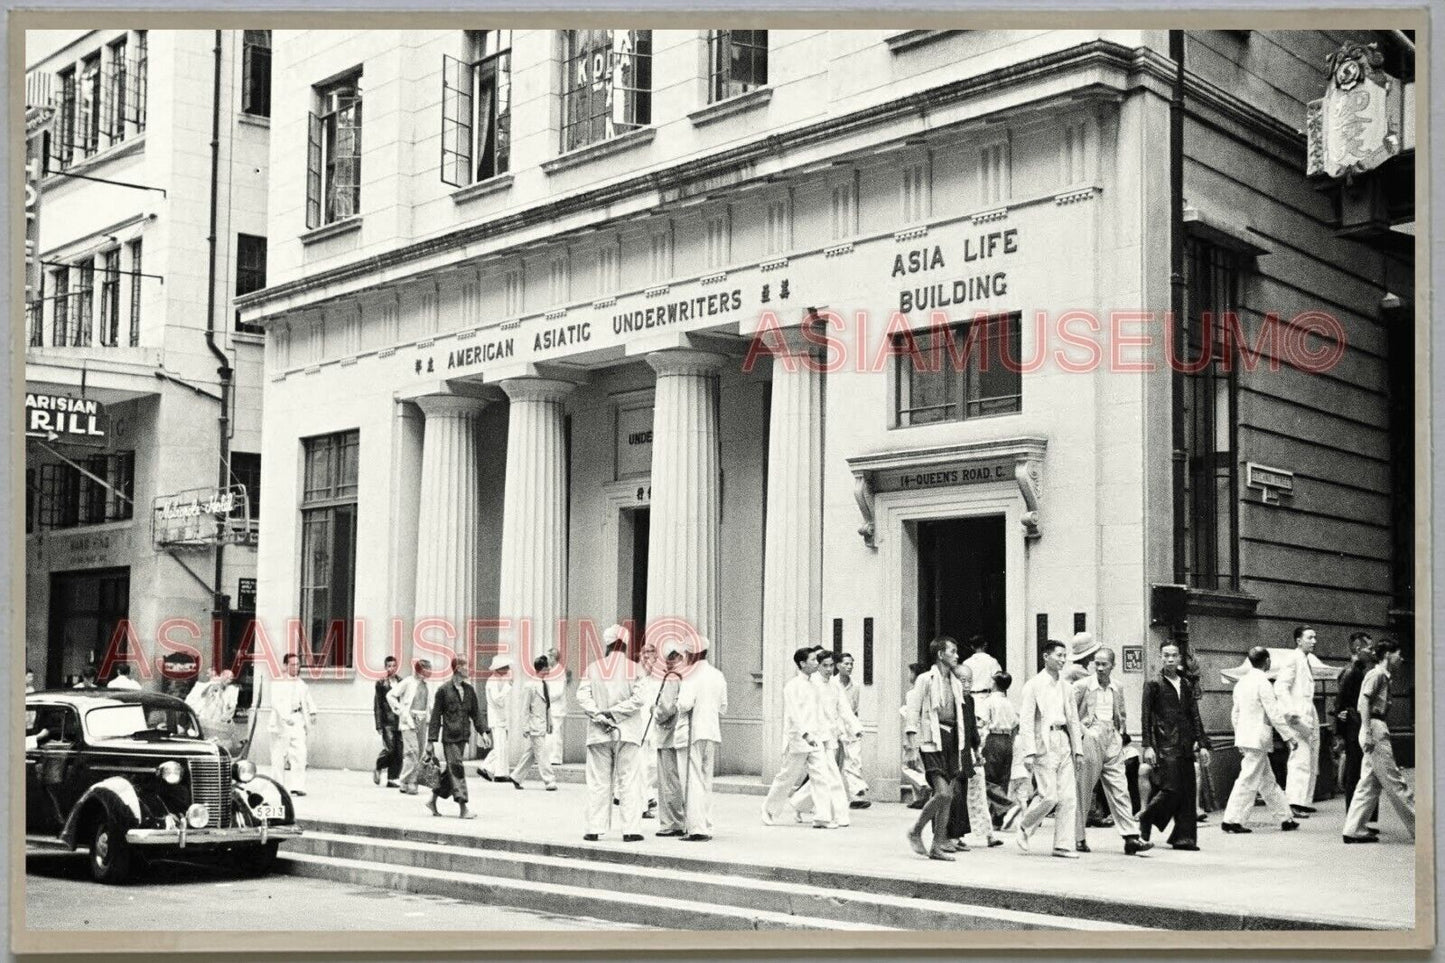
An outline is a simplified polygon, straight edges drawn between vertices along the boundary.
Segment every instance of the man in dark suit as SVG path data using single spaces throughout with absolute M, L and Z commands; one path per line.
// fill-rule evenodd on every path
M 1142 839 L 1148 840 L 1152 827 L 1162 830 L 1172 820 L 1173 828 L 1168 841 L 1175 850 L 1197 851 L 1197 821 L 1194 755 L 1199 752 L 1201 767 L 1209 764 L 1209 743 L 1203 727 L 1193 686 L 1180 672 L 1180 649 L 1171 642 L 1161 646 L 1161 676 L 1146 683 L 1142 705 L 1142 739 L 1145 763 L 1155 767 L 1162 788 L 1138 816 Z
M 464 658 L 455 656 L 452 660 L 452 678 L 437 690 L 429 730 L 429 742 L 435 745 L 440 739 L 447 768 L 440 787 L 434 790 L 427 806 L 433 815 L 440 815 L 436 807 L 437 799 L 448 794 L 460 805 L 459 819 L 472 819 L 476 814 L 467 810 L 468 794 L 463 758 L 473 727 L 481 739 L 483 749 L 490 748 L 491 738 L 485 709 L 474 688 L 467 680 L 468 661 Z
M 388 655 L 384 661 L 385 676 L 375 683 L 374 702 L 373 706 L 375 727 L 382 739 L 383 747 L 376 760 L 373 772 L 373 782 L 380 785 L 382 770 L 386 771 L 388 788 L 397 788 L 401 769 L 402 756 L 399 730 L 400 722 L 397 712 L 393 709 L 387 697 L 391 691 L 399 682 L 397 675 L 397 658 Z
M 1359 742 L 1360 718 L 1357 706 L 1364 677 L 1375 664 L 1373 643 L 1368 633 L 1356 632 L 1348 639 L 1353 659 L 1339 678 L 1335 704 L 1336 734 L 1343 742 L 1344 764 L 1342 779 L 1347 811 L 1360 776 L 1363 759 L 1363 751 Z

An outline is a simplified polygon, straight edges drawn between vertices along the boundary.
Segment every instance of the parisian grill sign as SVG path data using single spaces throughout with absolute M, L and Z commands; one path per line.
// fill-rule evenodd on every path
M 26 436 L 53 441 L 104 445 L 106 436 L 106 420 L 103 405 L 93 400 L 71 396 L 40 393 L 26 393 Z

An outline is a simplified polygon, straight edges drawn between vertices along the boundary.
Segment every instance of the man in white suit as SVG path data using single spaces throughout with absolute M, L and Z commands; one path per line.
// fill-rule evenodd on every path
M 299 676 L 299 656 L 293 652 L 282 657 L 286 675 L 270 684 L 269 700 L 272 711 L 270 726 L 272 775 L 294 796 L 304 796 L 309 730 L 315 725 L 317 712 L 306 684 Z
M 811 783 L 823 789 L 813 797 L 815 828 L 836 828 L 832 806 L 832 794 L 826 790 L 831 784 L 830 768 L 827 764 L 822 743 L 823 735 L 818 703 L 818 689 L 810 679 L 818 667 L 818 650 L 811 645 L 796 649 L 793 659 L 798 672 L 783 688 L 783 708 L 784 738 L 782 763 L 762 808 L 762 820 L 765 825 L 774 825 L 780 818 L 794 789 L 806 772 Z
M 647 692 L 640 689 L 641 669 L 626 655 L 627 641 L 614 633 L 603 657 L 589 665 L 576 692 L 576 702 L 588 720 L 586 739 L 587 828 L 584 840 L 596 841 L 609 830 L 613 798 L 620 803 L 623 842 L 642 841 L 640 785 L 635 776 L 643 733 L 649 718 L 650 702 L 642 704 Z
M 1096 787 L 1102 782 L 1107 806 L 1123 842 L 1125 855 L 1134 855 L 1152 849 L 1152 844 L 1141 840 L 1128 791 L 1122 736 L 1126 729 L 1127 717 L 1123 687 L 1112 676 L 1115 660 L 1113 649 L 1100 646 L 1094 656 L 1093 674 L 1077 681 L 1073 686 L 1076 709 L 1085 737 L 1085 760 L 1076 773 L 1078 781 L 1076 800 L 1075 829 L 1077 852 L 1090 852 L 1086 837 L 1086 824 Z
M 1305 817 L 1317 811 L 1313 806 L 1320 742 L 1319 723 L 1314 703 L 1315 686 L 1309 658 L 1316 645 L 1316 631 L 1309 626 L 1297 626 L 1294 631 L 1295 649 L 1288 659 L 1282 660 L 1274 685 L 1275 691 L 1288 723 L 1296 730 L 1297 735 L 1289 756 L 1285 791 L 1293 816 Z
M 705 637 L 695 639 L 693 654 L 678 691 L 678 712 L 688 715 L 688 768 L 684 784 L 686 834 L 683 838 L 688 841 L 706 841 L 712 838 L 713 777 L 721 739 L 720 719 L 727 711 L 727 685 L 724 675 L 707 661 L 711 642 Z
M 1298 828 L 1269 763 L 1269 754 L 1273 746 L 1273 732 L 1277 731 L 1294 752 L 1297 740 L 1295 732 L 1290 729 L 1266 674 L 1270 667 L 1270 653 L 1265 647 L 1253 647 L 1248 654 L 1250 668 L 1236 684 L 1233 693 L 1232 724 L 1235 731 L 1234 744 L 1241 754 L 1240 772 L 1226 805 L 1221 829 L 1226 833 L 1243 834 L 1253 832 L 1245 824 L 1252 809 L 1257 794 L 1263 797 L 1266 806 L 1283 831 L 1290 831 Z
M 844 691 L 834 681 L 835 656 L 832 651 L 819 648 L 818 653 L 818 670 L 812 677 L 813 684 L 818 687 L 817 696 L 821 731 L 819 740 L 822 744 L 832 780 L 829 786 L 835 823 L 842 827 L 851 825 L 849 800 L 841 767 L 838 760 L 840 744 L 846 739 L 860 739 L 862 730 Z M 812 798 L 823 789 L 810 781 L 798 788 L 789 799 L 801 819 L 807 818 L 813 811 Z
M 1078 858 L 1072 847 L 1076 806 L 1076 767 L 1083 762 L 1082 733 L 1071 686 L 1061 676 L 1067 657 L 1067 648 L 1062 642 L 1050 640 L 1043 645 L 1044 669 L 1025 684 L 1022 694 L 1017 752 L 1036 781 L 1037 793 L 1019 822 L 1016 842 L 1022 851 L 1029 851 L 1030 836 L 1048 814 L 1054 812 L 1053 856 L 1063 858 Z

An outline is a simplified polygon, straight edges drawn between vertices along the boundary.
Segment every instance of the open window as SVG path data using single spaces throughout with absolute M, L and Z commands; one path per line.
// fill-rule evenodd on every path
M 510 170 L 511 96 L 511 31 L 507 30 L 467 31 L 467 54 L 461 61 L 446 54 L 443 61 L 441 179 L 452 186 L 463 187 L 506 173 Z
M 310 112 L 308 132 L 306 226 L 314 229 L 359 214 L 362 106 L 359 72 L 314 88 L 318 111 Z

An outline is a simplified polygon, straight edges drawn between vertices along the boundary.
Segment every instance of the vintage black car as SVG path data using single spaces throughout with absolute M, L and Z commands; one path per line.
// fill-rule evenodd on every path
M 300 835 L 291 798 L 277 782 L 257 774 L 250 761 L 233 761 L 227 749 L 208 737 L 192 710 L 180 699 L 155 692 L 108 690 L 39 691 L 26 697 L 26 827 L 28 848 L 89 849 L 91 874 L 98 882 L 119 883 L 149 857 L 226 859 L 253 873 L 265 873 L 275 861 L 279 841 Z

